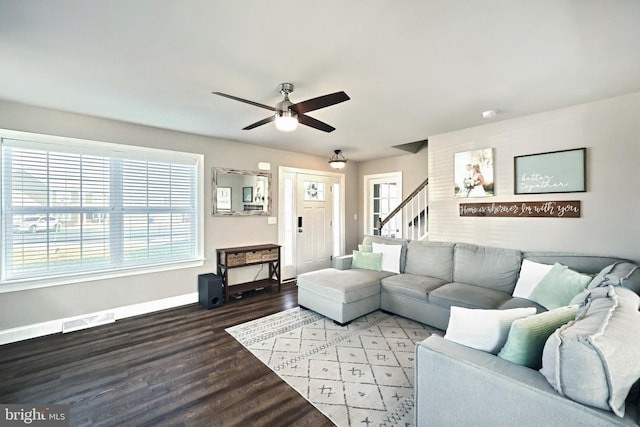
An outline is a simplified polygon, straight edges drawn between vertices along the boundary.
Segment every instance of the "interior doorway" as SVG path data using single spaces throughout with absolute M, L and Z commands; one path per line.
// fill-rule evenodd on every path
M 384 174 L 366 175 L 363 177 L 365 190 L 364 192 L 365 196 L 364 204 L 365 208 L 364 223 L 364 234 L 373 235 L 379 235 L 378 225 L 379 221 L 385 219 L 391 211 L 399 205 L 402 199 L 402 172 L 393 172 Z M 395 237 L 402 236 L 402 226 L 401 215 L 398 215 L 385 225 L 383 235 L 391 237 Z
M 332 266 L 333 257 L 344 253 L 344 174 L 284 167 L 279 167 L 279 243 L 282 247 L 281 260 L 281 270 L 283 279 L 294 279 L 298 274 Z

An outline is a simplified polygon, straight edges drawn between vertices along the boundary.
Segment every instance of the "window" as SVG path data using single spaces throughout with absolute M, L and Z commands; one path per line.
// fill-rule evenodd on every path
M 294 257 L 294 253 L 295 245 L 294 240 L 295 236 L 294 221 L 295 210 L 294 187 L 294 177 L 283 178 L 283 187 L 282 210 L 283 237 L 284 244 L 282 249 L 283 253 L 283 264 L 285 267 L 294 266 L 295 262 Z
M 2 208 L 1 215 L 2 237 L 1 283 L 8 283 L 73 275 L 156 266 L 202 259 L 199 217 L 201 155 L 77 140 L 38 141 L 39 137 L 34 141 L 3 138 L 2 143 Z
M 323 182 L 315 181 L 304 181 L 304 201 L 325 201 L 325 185 Z

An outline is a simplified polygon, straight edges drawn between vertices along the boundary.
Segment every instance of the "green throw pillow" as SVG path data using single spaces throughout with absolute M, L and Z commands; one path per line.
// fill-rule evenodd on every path
M 369 253 L 373 252 L 373 246 L 371 245 L 358 244 L 358 249 L 360 252 Z
M 382 253 L 372 253 L 362 252 L 355 250 L 353 252 L 352 268 L 366 269 L 368 270 L 381 271 L 382 261 Z
M 526 366 L 533 369 L 539 369 L 542 364 L 542 355 L 545 343 L 550 335 L 561 326 L 575 319 L 578 311 L 578 305 L 557 308 L 550 311 L 515 320 L 511 326 L 506 343 L 498 354 L 498 356 L 513 363 Z
M 592 279 L 589 275 L 579 273 L 568 268 L 567 266 L 556 263 L 553 267 L 542 279 L 533 290 L 528 298 L 549 310 L 560 307 L 569 305 L 572 299 L 581 292 L 584 291 Z

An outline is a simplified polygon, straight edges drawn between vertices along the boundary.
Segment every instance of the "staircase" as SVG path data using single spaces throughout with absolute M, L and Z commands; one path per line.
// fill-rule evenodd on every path
M 428 183 L 428 177 L 404 200 L 385 218 L 379 220 L 377 229 L 378 235 L 386 237 L 402 238 L 414 240 L 422 240 L 426 239 L 428 231 L 428 193 L 427 189 Z M 400 230 L 397 224 L 403 225 Z

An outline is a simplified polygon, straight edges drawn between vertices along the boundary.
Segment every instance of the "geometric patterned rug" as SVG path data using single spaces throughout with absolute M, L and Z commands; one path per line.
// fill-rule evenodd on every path
M 358 426 L 414 426 L 414 345 L 434 333 L 442 335 L 441 331 L 407 319 L 377 311 L 352 321 L 349 325 L 341 327 L 329 319 L 312 311 L 295 308 L 226 329 L 231 335 L 339 427 Z

